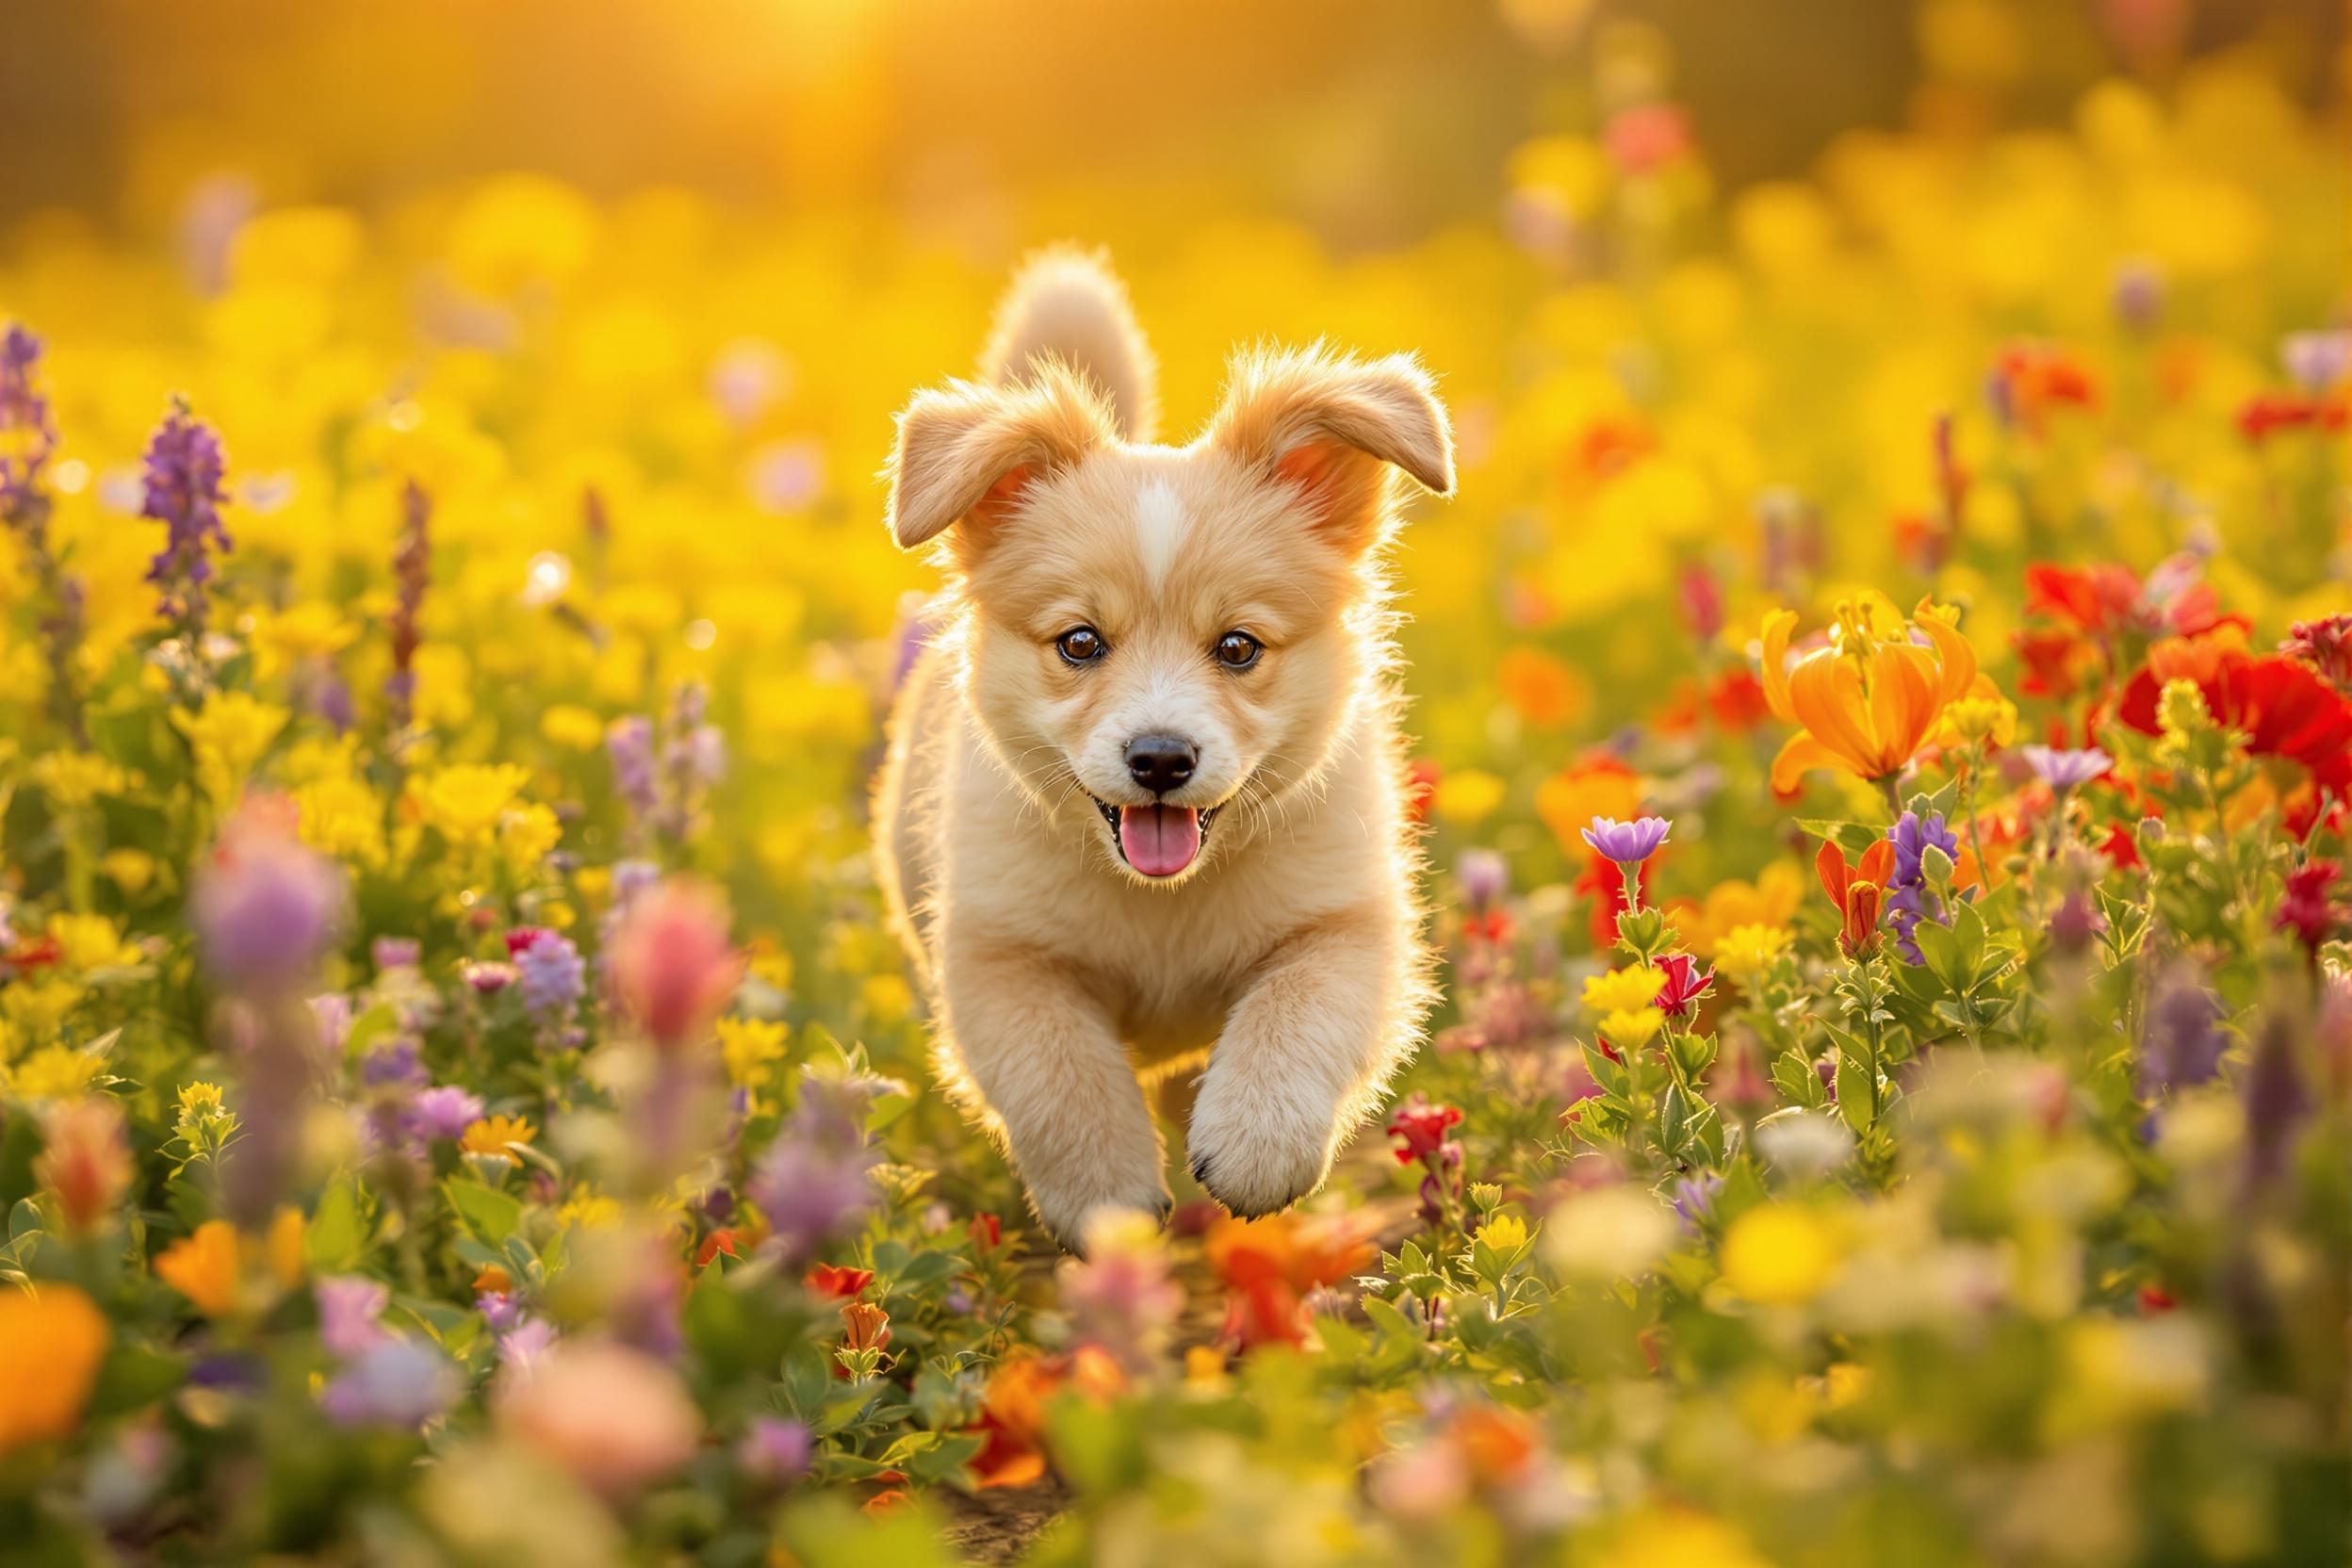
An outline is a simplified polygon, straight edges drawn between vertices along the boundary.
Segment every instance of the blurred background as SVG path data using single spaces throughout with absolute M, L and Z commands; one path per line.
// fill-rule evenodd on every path
M 1145 240 L 1213 216 L 1277 215 L 1307 222 L 1334 246 L 1383 246 L 1494 213 L 1506 154 L 1528 137 L 1583 123 L 1602 85 L 1558 69 L 1597 29 L 1653 33 L 1715 175 L 1731 188 L 1804 170 L 1841 130 L 2000 115 L 2008 124 L 2062 123 L 2082 80 L 2119 66 L 2162 80 L 2181 59 L 2239 44 L 2260 49 L 2307 104 L 2341 90 L 2346 8 L 2333 0 L 1952 0 L 1916 15 L 1890 0 L 1505 0 L 1496 6 L 1383 0 L 1209 0 L 1087 6 L 1039 0 L 419 0 L 395 8 L 250 0 L 232 6 L 158 6 L 139 0 L 17 0 L 0 66 L 0 215 L 62 205 L 139 229 L 167 223 L 202 176 L 236 170 L 267 200 L 387 205 L 456 179 L 517 168 L 539 170 L 600 197 L 675 183 L 752 209 L 886 208 L 955 246 L 999 259 L 1035 234 L 1077 227 L 1110 240 Z

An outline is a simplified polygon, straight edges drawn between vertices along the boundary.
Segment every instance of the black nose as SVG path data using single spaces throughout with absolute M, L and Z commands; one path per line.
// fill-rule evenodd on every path
M 1125 760 L 1134 781 L 1155 793 L 1165 793 L 1182 786 L 1192 776 L 1198 755 L 1192 743 L 1181 738 L 1163 734 L 1135 737 L 1125 748 Z

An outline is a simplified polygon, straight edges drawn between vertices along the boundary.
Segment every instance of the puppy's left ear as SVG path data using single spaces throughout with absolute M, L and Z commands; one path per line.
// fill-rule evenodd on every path
M 1400 471 L 1435 495 L 1450 495 L 1455 484 L 1450 424 L 1429 374 L 1410 356 L 1396 355 L 1367 363 L 1316 350 L 1248 353 L 1233 368 L 1228 395 L 1212 430 L 1211 443 L 1244 466 L 1298 489 L 1316 529 L 1351 552 L 1371 547 L 1386 532 L 1394 514 L 1392 475 Z

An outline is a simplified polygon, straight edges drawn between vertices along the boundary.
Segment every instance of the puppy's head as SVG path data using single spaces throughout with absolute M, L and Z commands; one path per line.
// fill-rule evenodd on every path
M 1380 757 L 1335 758 L 1333 740 L 1385 654 L 1379 550 L 1394 524 L 1398 473 L 1442 494 L 1452 488 L 1449 428 L 1426 374 L 1406 358 L 1364 363 L 1319 351 L 1248 352 L 1237 359 L 1222 408 L 1198 440 L 1182 449 L 1127 441 L 1109 378 L 1044 354 L 990 385 L 961 384 L 919 395 L 903 416 L 891 468 L 890 527 L 907 548 L 937 539 L 957 583 L 963 694 L 995 752 L 1045 809 L 1084 808 L 1117 864 L 1140 881 L 1176 884 L 1201 865 L 1222 814 L 1258 811 L 1327 767 L 1385 765 Z

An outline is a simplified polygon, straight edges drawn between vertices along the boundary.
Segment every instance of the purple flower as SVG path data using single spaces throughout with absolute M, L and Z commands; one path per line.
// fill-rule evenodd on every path
M 351 997 L 345 992 L 329 992 L 310 998 L 309 1004 L 321 1049 L 330 1055 L 340 1054 L 347 1040 L 354 1018 Z
M 273 802 L 249 802 L 226 825 L 200 874 L 190 899 L 190 910 L 204 961 L 215 981 L 229 991 L 249 995 L 276 995 L 294 988 L 309 976 L 320 954 L 332 939 L 344 899 L 344 881 L 336 866 L 292 837 L 290 818 Z
M 799 1102 L 756 1167 L 746 1190 L 769 1221 L 774 1242 L 788 1263 L 796 1264 L 812 1255 L 825 1241 L 846 1233 L 861 1222 L 874 1200 L 870 1171 L 879 1158 L 868 1145 L 864 1126 L 865 1095 L 858 1085 L 810 1078 L 804 1082 Z
M 516 1329 L 525 1321 L 522 1302 L 511 1292 L 485 1292 L 476 1298 L 477 1309 L 482 1314 L 486 1326 L 496 1333 L 503 1334 Z
M 1943 814 L 1936 812 L 1923 821 L 1915 812 L 1906 810 L 1889 832 L 1895 853 L 1893 874 L 1887 890 L 1886 908 L 1904 961 L 1917 966 L 1923 959 L 1912 935 L 1920 919 L 1932 916 L 1940 923 L 1945 915 L 1940 903 L 1927 889 L 1923 868 L 1924 850 L 1931 845 L 1957 860 L 1958 840 L 1948 828 Z
M 2037 744 L 2027 744 L 2018 749 L 2035 776 L 2054 791 L 2063 793 L 2096 779 L 2114 766 L 2114 759 L 2101 749 L 2095 747 L 2083 749 L 2058 749 Z
M 421 1137 L 432 1139 L 454 1139 L 462 1135 L 466 1128 L 483 1115 L 483 1102 L 477 1096 L 455 1086 L 438 1086 L 422 1090 L 411 1100 L 408 1114 L 410 1129 Z
M 1500 900 L 1509 889 L 1509 867 L 1505 858 L 1492 850 L 1474 848 L 1463 852 L 1457 864 L 1456 873 L 1464 902 L 1472 910 L 1482 910 Z
M 362 1352 L 330 1381 L 320 1396 L 321 1408 L 334 1423 L 346 1427 L 371 1426 L 415 1429 L 449 1409 L 463 1390 L 452 1364 L 431 1347 L 408 1338 L 388 1337 Z
M 2296 1134 L 2312 1110 L 2312 1101 L 2296 1060 L 2295 1029 L 2284 1017 L 2274 1013 L 2262 1030 L 2242 1085 L 2246 1119 L 2246 1173 L 2249 1184 L 2257 1189 L 2270 1184 L 2285 1171 Z
M 2139 1088 L 2143 1099 L 2154 1099 L 2161 1093 L 2193 1087 L 2214 1078 L 2230 1038 L 2220 1026 L 2225 1011 L 2219 1000 L 2187 974 L 2178 972 L 2161 984 L 2144 1017 L 2140 1040 Z
M 608 728 L 606 742 L 608 757 L 613 773 L 614 788 L 634 816 L 649 816 L 659 807 L 659 780 L 654 752 L 654 738 L 652 723 L 643 716 L 632 715 L 614 720 Z
M 422 1087 L 430 1079 L 421 1060 L 420 1043 L 413 1036 L 400 1035 L 368 1051 L 361 1060 L 361 1082 L 369 1088 L 404 1087 Z
M 734 1451 L 738 1466 L 746 1478 L 764 1487 L 779 1487 L 798 1478 L 808 1471 L 813 1453 L 813 1438 L 808 1429 L 800 1422 L 777 1416 L 762 1415 L 753 1417 Z
M 1673 1204 L 1684 1229 L 1690 1234 L 1696 1235 L 1713 1214 L 1714 1203 L 1724 1184 L 1722 1175 L 1712 1172 L 1701 1172 L 1678 1178 L 1674 1187 Z
M 2166 289 L 2164 275 L 2156 265 L 2145 259 L 2127 259 L 2116 267 L 2111 284 L 2111 302 L 2117 320 L 2130 331 L 2145 333 L 2155 325 L 2164 309 Z
M 191 639 L 203 631 L 208 606 L 207 584 L 216 573 L 210 551 L 232 548 L 220 516 L 225 460 L 218 435 L 209 426 L 191 417 L 184 400 L 177 401 L 152 437 L 145 452 L 140 515 L 167 525 L 165 547 L 153 558 L 146 580 L 161 590 L 160 614 Z
M 2352 328 L 2328 331 L 2299 332 L 2288 335 L 2280 345 L 2280 359 L 2287 373 L 2301 390 L 2312 396 L 2327 392 L 2352 371 Z
M 314 1293 L 322 1342 L 332 1354 L 347 1360 L 360 1355 L 390 1336 L 378 1323 L 390 1299 L 387 1286 L 361 1276 L 328 1276 L 315 1282 Z
M 371 962 L 378 972 L 416 967 L 421 959 L 421 944 L 415 939 L 392 936 L 381 936 L 373 939 L 370 948 Z
M 1596 816 L 1582 833 L 1583 840 L 1600 855 L 1623 866 L 1635 866 L 1646 860 L 1666 841 L 1673 824 L 1668 819 L 1646 816 L 1623 824 L 1612 818 Z
M 527 1377 L 554 1350 L 559 1335 L 553 1325 L 543 1319 L 526 1319 L 513 1329 L 498 1335 L 497 1342 L 501 1365 L 518 1378 Z
M 40 339 L 20 325 L 11 325 L 0 340 L 0 429 L 17 436 L 12 451 L 0 449 L 0 515 L 13 525 L 24 526 L 32 515 L 35 485 L 56 445 L 56 434 L 48 400 L 33 387 L 32 373 L 43 349 Z
M 576 945 L 564 936 L 548 931 L 537 933 L 528 944 L 514 951 L 514 964 L 519 976 L 520 994 L 526 1009 L 534 1016 L 566 1015 L 585 992 L 585 963 Z

